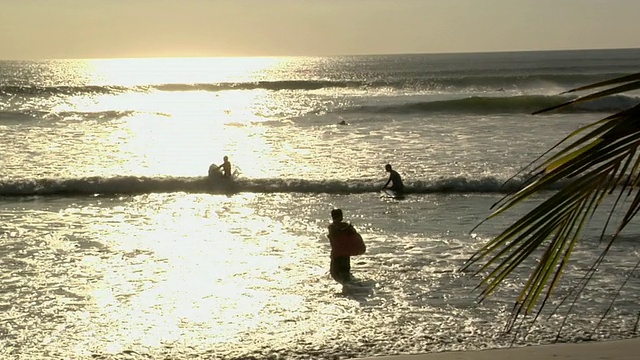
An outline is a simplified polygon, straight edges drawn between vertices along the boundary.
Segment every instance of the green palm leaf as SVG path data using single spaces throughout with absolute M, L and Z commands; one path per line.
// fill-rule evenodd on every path
M 609 242 L 585 279 L 586 283 L 601 262 L 620 232 L 640 212 L 640 191 L 634 197 L 632 189 L 640 185 L 640 160 L 637 155 L 640 145 L 640 104 L 583 127 L 571 133 L 542 156 L 548 155 L 554 149 L 564 147 L 543 161 L 536 159 L 530 166 L 534 175 L 527 180 L 521 188 L 494 204 L 494 212 L 476 227 L 498 216 L 535 195 L 541 193 L 560 181 L 567 181 L 566 185 L 554 193 L 475 252 L 462 269 L 477 266 L 476 274 L 487 272 L 476 288 L 483 288 L 479 295 L 480 302 L 496 291 L 505 279 L 509 277 L 515 269 L 533 260 L 537 261 L 516 300 L 508 330 L 512 327 L 518 317 L 532 313 L 539 304 L 536 319 L 561 279 L 574 247 L 581 239 L 581 232 L 606 197 L 617 192 L 618 196 L 603 229 L 601 238 L 605 236 L 614 211 L 619 210 L 625 211 L 622 219 L 615 229 Z M 617 86 L 585 96 L 536 112 L 537 114 L 615 94 L 640 89 L 640 73 L 570 90 L 566 93 L 613 85 Z M 622 201 L 628 197 L 632 201 Z
M 562 93 L 569 93 L 587 90 L 621 83 L 627 82 L 640 81 L 640 73 L 638 73 L 612 79 L 592 84 L 584 86 L 569 90 Z
M 585 96 L 551 107 L 534 112 L 534 115 L 559 109 L 567 106 L 589 101 L 604 97 L 634 90 L 640 89 L 640 77 L 637 73 L 632 75 L 626 76 L 589 85 L 569 90 L 563 93 L 563 94 L 606 86 L 616 84 L 627 82 L 627 84 L 615 87 Z

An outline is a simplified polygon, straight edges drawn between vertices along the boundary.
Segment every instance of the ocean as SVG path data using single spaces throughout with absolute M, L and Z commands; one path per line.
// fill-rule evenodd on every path
M 530 265 L 517 270 L 491 298 L 478 302 L 480 276 L 460 269 L 473 252 L 555 190 L 537 196 L 511 212 L 475 227 L 491 213 L 491 206 L 524 181 L 527 165 L 573 130 L 638 102 L 638 94 L 620 95 L 537 116 L 530 113 L 573 97 L 559 93 L 575 87 L 639 71 L 640 49 L 613 50 L 311 57 L 0 61 L 0 350 L 0 359 L 334 359 L 627 338 L 637 336 L 640 282 L 637 271 L 639 225 L 630 224 L 580 297 L 564 301 L 601 252 L 600 228 L 607 218 L 606 207 L 595 215 L 554 296 L 534 323 L 530 315 L 512 333 L 504 330 Z M 352 259 L 353 284 L 343 287 L 329 277 L 329 245 L 326 235 L 332 208 L 339 208 L 364 238 L 368 252 Z M 387 179 L 384 164 L 391 164 L 402 176 L 408 191 L 404 201 L 381 197 L 380 189 Z M 206 176 L 210 164 L 220 164 L 227 155 L 237 175 L 233 181 L 209 181 Z

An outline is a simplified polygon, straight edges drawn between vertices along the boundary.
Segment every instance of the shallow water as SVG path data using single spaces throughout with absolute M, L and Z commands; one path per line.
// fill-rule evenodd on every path
M 405 201 L 383 200 L 376 194 L 347 195 L 241 194 L 232 196 L 175 194 L 109 198 L 37 198 L 3 203 L 3 221 L 21 226 L 6 226 L 1 247 L 3 295 L 4 352 L 17 358 L 84 357 L 121 358 L 133 352 L 154 358 L 208 356 L 219 358 L 273 357 L 294 358 L 331 358 L 509 346 L 514 336 L 502 333 L 516 294 L 518 279 L 510 280 L 501 292 L 483 303 L 476 303 L 472 289 L 480 280 L 458 270 L 489 232 L 465 233 L 476 224 L 496 197 L 489 195 L 410 195 Z M 618 284 L 612 280 L 626 274 L 634 264 L 628 253 L 631 242 L 623 240 L 609 258 L 615 265 L 603 266 L 603 277 L 596 277 L 585 293 L 586 300 L 577 303 L 559 339 L 570 342 L 585 340 L 593 333 L 594 338 L 620 338 L 634 335 L 636 295 L 640 282 L 632 277 L 608 318 L 594 333 L 595 325 L 607 305 L 605 295 L 617 290 Z M 368 243 L 368 253 L 351 260 L 356 283 L 343 288 L 328 276 L 328 243 L 324 235 L 331 205 L 341 207 Z M 554 340 L 562 317 L 542 318 L 527 333 L 515 336 L 516 344 L 546 343 Z M 569 278 L 581 276 L 590 264 L 592 249 L 578 250 Z
M 513 305 L 535 259 L 528 262 L 491 297 L 478 303 L 479 274 L 459 271 L 475 250 L 550 194 L 542 194 L 510 212 L 475 228 L 514 185 L 501 186 L 511 176 L 521 185 L 523 167 L 573 130 L 637 101 L 632 94 L 540 117 L 529 113 L 568 98 L 556 94 L 569 88 L 636 70 L 640 52 L 622 51 L 250 59 L 160 59 L 28 62 L 0 62 L 0 169 L 0 355 L 11 359 L 246 358 L 326 359 L 565 342 L 637 337 L 638 252 L 635 240 L 640 230 L 633 222 L 623 233 L 579 299 L 562 301 L 585 275 L 603 247 L 598 238 L 610 202 L 597 212 L 553 297 L 535 323 L 531 314 L 516 332 L 504 334 Z M 367 253 L 351 260 L 356 283 L 343 287 L 330 279 L 326 227 L 333 208 L 339 207 L 367 241 Z M 380 197 L 387 162 L 403 175 L 408 197 L 400 201 Z M 227 154 L 239 175 L 232 183 L 205 179 L 209 164 L 219 162 Z M 611 295 L 620 291 L 609 311 Z

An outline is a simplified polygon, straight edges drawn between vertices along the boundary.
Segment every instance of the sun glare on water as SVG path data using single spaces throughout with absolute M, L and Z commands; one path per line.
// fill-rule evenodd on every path
M 86 251 L 69 251 L 68 256 L 76 259 L 82 272 L 71 277 L 69 288 L 76 290 L 84 304 L 62 310 L 70 324 L 58 340 L 82 356 L 102 352 L 117 354 L 137 346 L 155 349 L 186 341 L 196 347 L 209 349 L 217 343 L 239 342 L 252 332 L 295 331 L 308 327 L 309 332 L 322 337 L 325 325 L 304 314 L 307 293 L 299 289 L 301 284 L 326 273 L 323 249 L 305 239 L 307 248 L 300 247 L 302 232 L 296 234 L 278 213 L 267 213 L 281 202 L 293 202 L 289 194 L 265 195 L 240 193 L 229 196 L 179 193 L 149 194 L 118 199 L 115 204 L 80 209 L 63 221 L 76 224 L 77 232 L 71 235 L 88 243 Z M 158 177 L 205 176 L 211 163 L 220 163 L 226 154 L 244 176 L 254 178 L 277 177 L 284 161 L 308 140 L 278 126 L 279 116 L 291 103 L 291 98 L 246 83 L 278 80 L 272 75 L 287 59 L 147 59 L 87 61 L 78 67 L 84 86 L 94 85 L 101 90 L 73 93 L 55 101 L 51 116 L 61 122 L 60 131 L 66 133 L 65 156 L 73 155 L 70 166 L 82 176 L 149 176 Z M 67 234 L 60 233 L 57 239 L 63 243 Z M 234 89 L 239 82 L 245 84 L 245 89 Z M 308 320 L 306 326 L 298 322 L 300 318 Z M 93 243 L 100 250 L 92 252 Z
M 82 272 L 93 281 L 83 286 L 92 305 L 73 322 L 80 332 L 91 332 L 93 336 L 82 336 L 74 345 L 76 354 L 87 355 L 91 349 L 101 348 L 114 355 L 135 347 L 158 349 L 186 341 L 196 348 L 209 349 L 217 344 L 241 342 L 246 335 L 258 331 L 268 334 L 296 324 L 291 320 L 300 316 L 299 309 L 305 309 L 305 295 L 299 291 L 301 283 L 325 273 L 324 258 L 319 256 L 319 249 L 303 245 L 278 219 L 256 213 L 255 203 L 260 195 L 239 194 L 232 197 L 203 195 L 177 196 L 149 195 L 134 199 L 130 206 L 141 206 L 133 218 L 132 212 L 122 209 L 122 221 L 118 222 L 118 209 L 110 216 L 114 221 L 94 221 L 90 226 L 100 237 L 100 242 L 109 248 L 110 256 L 82 256 Z M 317 265 L 303 271 L 294 270 L 306 263 Z M 324 326 L 320 323 L 311 326 Z
M 100 165 L 96 167 L 96 159 L 78 159 L 78 167 L 84 166 L 93 175 L 113 173 L 141 176 L 194 176 L 205 175 L 211 163 L 220 164 L 226 154 L 245 176 L 269 176 L 269 161 L 277 157 L 262 135 L 265 129 L 260 123 L 274 119 L 270 115 L 287 105 L 256 84 L 261 81 L 274 81 L 273 74 L 290 61 L 286 58 L 190 58 L 186 59 L 128 59 L 88 60 L 77 65 L 75 78 L 87 85 L 109 88 L 107 92 L 83 93 L 70 96 L 52 106 L 52 112 L 69 120 L 81 113 L 85 120 L 74 125 L 74 134 L 80 131 L 91 136 L 92 153 L 104 153 L 104 159 L 98 159 Z

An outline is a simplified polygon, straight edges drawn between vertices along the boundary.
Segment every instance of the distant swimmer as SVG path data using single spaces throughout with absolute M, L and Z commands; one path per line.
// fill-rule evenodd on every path
M 344 120 L 343 120 L 340 122 L 336 124 L 340 125 L 348 125 L 348 123 Z
M 387 189 L 392 190 L 398 192 L 402 192 L 404 189 L 404 185 L 402 181 L 402 179 L 400 175 L 397 171 L 393 170 L 391 165 L 387 164 L 385 167 L 386 172 L 389 172 L 389 178 L 387 182 L 385 184 L 382 189 Z M 389 184 L 393 184 L 389 187 L 388 186 Z
M 231 164 L 228 159 L 228 156 L 224 156 L 223 158 L 223 162 L 222 164 L 218 166 L 218 169 L 222 168 L 223 172 L 223 177 L 231 177 L 232 175 L 231 168 Z

